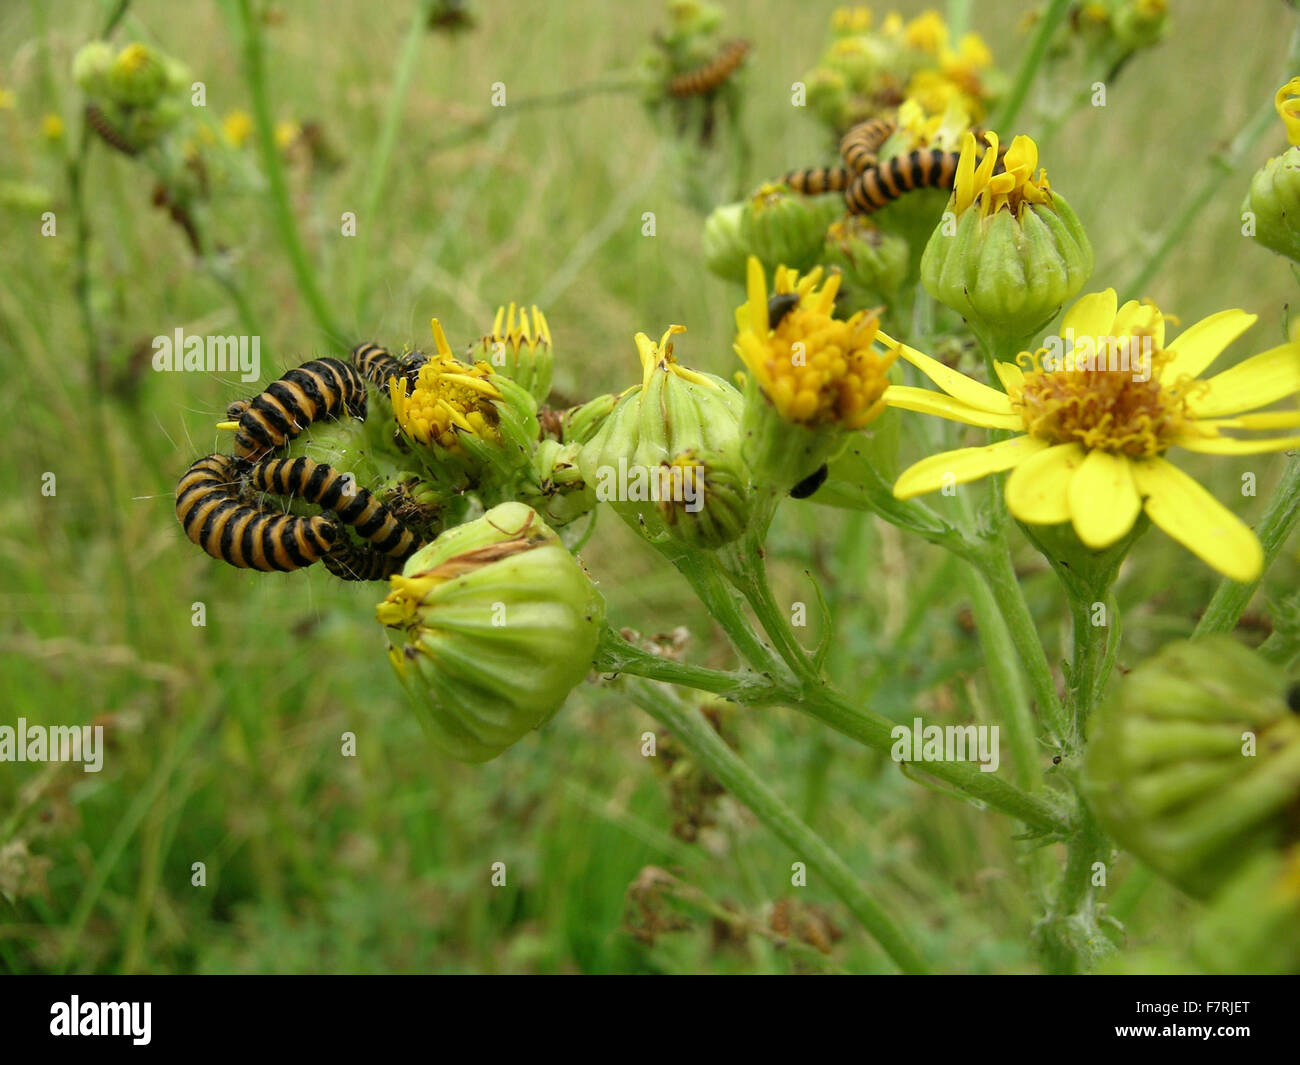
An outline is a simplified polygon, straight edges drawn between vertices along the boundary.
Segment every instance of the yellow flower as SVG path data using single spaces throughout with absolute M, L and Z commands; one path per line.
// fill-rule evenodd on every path
M 42 134 L 48 141 L 56 141 L 62 138 L 64 131 L 64 122 L 58 114 L 48 113 L 42 117 Z
M 496 427 L 500 417 L 492 401 L 502 398 L 493 381 L 491 367 L 486 363 L 465 364 L 454 357 L 439 321 L 433 318 L 432 325 L 437 353 L 421 366 L 414 388 L 408 397 L 408 383 L 405 377 L 390 377 L 388 385 L 396 420 L 406 436 L 424 445 L 438 444 L 451 450 L 459 447 L 458 434 L 465 433 L 495 442 L 500 438 Z
M 936 56 L 946 47 L 948 38 L 948 28 L 943 16 L 931 8 L 907 23 L 905 33 L 907 44 L 914 49 Z
M 1027 205 L 1052 203 L 1046 172 L 1038 168 L 1038 149 L 1034 141 L 1026 136 L 1016 136 L 1004 156 L 1004 172 L 995 174 L 998 149 L 998 136 L 988 131 L 985 135 L 988 147 L 977 167 L 975 162 L 976 144 L 973 133 L 963 135 L 961 154 L 955 177 L 954 192 L 954 212 L 959 216 L 973 205 L 978 204 L 981 217 L 987 218 L 1005 207 L 1019 221 Z
M 250 115 L 245 111 L 238 109 L 228 112 L 223 118 L 221 124 L 222 136 L 229 145 L 235 148 L 241 148 L 247 142 L 253 131 L 253 125 Z
M 770 328 L 768 293 L 762 265 L 752 256 L 748 262 L 747 301 L 736 310 L 737 334 L 735 350 L 763 393 L 785 421 L 808 427 L 836 425 L 846 429 L 860 429 L 880 414 L 884 407 L 882 398 L 889 383 L 886 374 L 896 354 L 873 349 L 879 323 L 874 314 L 860 310 L 845 321 L 834 318 L 834 303 L 841 276 L 834 273 L 818 288 L 823 271 L 818 267 L 802 278 L 794 271 L 780 265 L 775 272 L 775 295 L 798 299 Z
M 858 7 L 842 7 L 835 10 L 832 15 L 831 24 L 832 30 L 839 34 L 860 34 L 865 33 L 870 29 L 872 22 L 872 14 L 869 8 L 860 6 Z
M 1021 355 L 1023 366 L 1000 362 L 995 368 L 1006 392 L 984 385 L 911 348 L 899 345 L 898 351 L 943 391 L 893 385 L 884 397 L 887 405 L 1021 434 L 988 446 L 965 448 L 925 458 L 900 475 L 893 494 L 904 499 L 1009 469 L 1005 500 L 1011 513 L 1026 524 L 1049 525 L 1071 522 L 1082 543 L 1095 550 L 1110 546 L 1128 534 L 1142 510 L 1160 528 L 1210 565 L 1237 581 L 1254 581 L 1263 569 L 1263 550 L 1251 529 L 1163 456 L 1173 446 L 1200 453 L 1245 455 L 1300 447 L 1300 436 L 1251 438 L 1224 432 L 1300 428 L 1300 410 L 1245 413 L 1300 394 L 1300 344 L 1288 343 L 1256 355 L 1205 380 L 1200 377 L 1223 351 L 1257 320 L 1241 310 L 1226 310 L 1204 318 L 1165 346 L 1166 317 L 1151 305 L 1131 301 L 1119 309 L 1113 288 L 1081 298 L 1065 315 L 1061 336 L 1074 347 Z
M 281 120 L 274 126 L 274 139 L 277 146 L 281 151 L 285 151 L 296 142 L 301 133 L 301 128 L 298 123 L 291 120 Z
M 516 305 L 512 302 L 507 307 L 502 306 L 497 309 L 491 334 L 482 338 L 480 343 L 489 355 L 498 342 L 515 355 L 522 349 L 535 354 L 539 348 L 549 348 L 552 342 L 548 324 L 543 313 L 534 305 L 531 309 L 531 324 L 527 309 L 518 308 L 518 324 L 516 324 Z
M 902 142 L 900 153 L 922 149 L 935 148 L 945 151 L 958 151 L 962 135 L 970 130 L 972 119 L 960 99 L 953 99 L 943 112 L 931 115 L 916 99 L 907 99 L 899 106 L 897 118 L 898 131 Z
M 1275 95 L 1275 108 L 1285 125 L 1289 143 L 1293 145 L 1300 145 L 1300 77 L 1294 77 L 1279 89 Z
M 11 90 L 0 88 L 0 110 L 13 110 L 16 105 L 16 94 Z

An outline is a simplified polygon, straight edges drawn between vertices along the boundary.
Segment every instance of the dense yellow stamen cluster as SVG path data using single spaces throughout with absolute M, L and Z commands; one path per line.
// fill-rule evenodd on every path
M 421 367 L 413 390 L 408 394 L 408 382 L 404 377 L 389 379 L 389 390 L 397 422 L 407 436 L 424 445 L 438 444 L 448 448 L 458 448 L 458 434 L 465 433 L 493 441 L 500 439 L 496 427 L 500 418 L 492 401 L 502 398 L 492 379 L 491 367 L 485 361 L 467 365 L 453 356 L 439 322 L 435 319 L 432 324 L 438 352 Z
M 1026 136 L 1017 136 L 1005 154 L 1003 173 L 995 173 L 999 143 L 996 133 L 989 132 L 984 135 L 989 146 L 976 166 L 977 145 L 973 134 L 968 133 L 963 136 L 961 154 L 955 178 L 954 205 L 956 213 L 960 215 L 973 206 L 978 206 L 981 216 L 986 218 L 1005 208 L 1018 220 L 1027 207 L 1034 204 L 1052 205 L 1051 193 L 1045 170 L 1038 168 L 1038 149 L 1034 141 Z
M 738 335 L 735 346 L 738 354 L 782 419 L 805 426 L 838 425 L 846 429 L 859 429 L 871 421 L 882 411 L 888 371 L 895 354 L 874 350 L 879 321 L 871 312 L 859 311 L 846 320 L 834 318 L 834 302 L 841 278 L 836 273 L 817 288 L 823 274 L 819 267 L 800 280 L 796 272 L 779 266 L 774 287 L 777 294 L 798 294 L 799 302 L 782 316 L 775 329 L 770 328 L 765 278 L 758 260 L 750 258 L 748 283 L 749 299 L 737 312 Z
M 1152 350 L 1149 380 L 1136 380 L 1133 371 L 1104 369 L 1046 370 L 1037 368 L 1025 374 L 1022 388 L 1009 392 L 1013 407 L 1022 415 L 1028 434 L 1053 444 L 1080 443 L 1084 448 L 1146 459 L 1163 454 L 1174 442 L 1190 433 L 1192 419 L 1187 406 L 1187 394 L 1178 387 L 1160 384 L 1160 369 L 1170 361 L 1167 353 Z M 1133 342 L 1141 343 L 1142 336 L 1132 337 Z

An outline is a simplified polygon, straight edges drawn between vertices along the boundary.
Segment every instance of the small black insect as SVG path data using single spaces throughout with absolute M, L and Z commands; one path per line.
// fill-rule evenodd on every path
M 823 464 L 820 468 L 794 486 L 789 493 L 790 497 L 794 499 L 803 499 L 811 496 L 826 482 L 829 472 L 828 464 Z
M 768 305 L 769 329 L 776 329 L 785 316 L 799 304 L 801 296 L 797 293 L 792 292 L 788 293 L 775 293 L 769 298 Z

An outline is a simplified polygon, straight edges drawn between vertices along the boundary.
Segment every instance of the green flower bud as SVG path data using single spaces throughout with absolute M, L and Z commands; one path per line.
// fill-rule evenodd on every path
M 596 504 L 595 492 L 585 482 L 578 465 L 582 445 L 575 443 L 561 443 L 553 438 L 546 438 L 539 443 L 532 459 L 535 482 L 525 487 L 523 494 L 526 501 L 540 513 L 549 525 L 558 528 L 591 511 Z
M 757 257 L 770 273 L 780 264 L 802 271 L 814 264 L 821 251 L 827 225 L 843 209 L 836 197 L 812 198 L 794 194 L 783 185 L 765 185 L 744 206 L 741 218 L 741 236 L 747 252 Z M 818 199 L 826 199 L 828 203 L 819 203 Z
M 613 394 L 603 394 L 579 406 L 566 410 L 561 417 L 562 439 L 566 442 L 585 444 L 592 438 L 615 407 L 620 397 Z
M 720 206 L 714 209 L 706 220 L 703 233 L 702 248 L 705 265 L 712 272 L 725 280 L 743 282 L 745 275 L 747 252 L 743 231 L 744 203 L 734 203 Z
M 701 453 L 686 451 L 661 466 L 660 514 L 669 537 L 691 548 L 713 550 L 739 538 L 748 526 L 751 510 L 746 473 L 736 456 L 719 453 Z
M 1117 39 L 1128 51 L 1154 46 L 1163 38 L 1168 29 L 1167 0 L 1128 0 L 1114 12 L 1111 21 Z
M 1097 716 L 1086 758 L 1084 777 L 1086 794 L 1100 821 L 1119 842 L 1186 891 L 1204 897 L 1239 870 L 1254 854 L 1296 840 L 1295 824 L 1290 814 L 1300 794 L 1300 716 L 1288 709 L 1286 679 L 1274 666 L 1226 636 L 1173 643 L 1128 675 Z
M 621 517 L 644 535 L 656 540 L 667 535 L 666 523 L 658 505 L 665 485 L 660 468 L 686 453 L 737 454 L 739 446 L 739 424 L 743 401 L 739 391 L 718 377 L 686 369 L 674 359 L 671 337 L 685 329 L 672 325 L 657 344 L 641 333 L 636 338 L 643 369 L 643 383 L 626 391 L 590 441 L 582 449 L 578 466 L 599 501 L 608 502 Z
M 1193 928 L 1193 952 L 1208 974 L 1279 974 L 1300 972 L 1300 845 L 1293 845 L 1285 852 L 1265 851 L 1256 853 L 1217 891 L 1209 907 Z
M 821 261 L 823 265 L 840 268 L 847 285 L 855 290 L 860 299 L 870 303 L 874 297 L 881 302 L 891 302 L 907 274 L 909 255 L 908 242 L 902 238 L 885 232 L 865 216 L 852 215 L 831 224 L 827 232 Z
M 72 64 L 72 76 L 79 88 L 88 96 L 101 97 L 107 94 L 109 83 L 109 74 L 114 62 L 114 53 L 112 48 L 107 42 L 96 40 L 83 45 L 77 52 Z
M 1241 209 L 1243 216 L 1253 215 L 1253 237 L 1259 244 L 1294 261 L 1300 261 L 1300 147 L 1291 147 L 1285 153 L 1268 161 L 1252 178 L 1249 191 Z
M 449 530 L 410 557 L 401 576 L 392 577 L 392 592 L 377 609 L 377 619 L 389 629 L 391 661 L 431 741 L 442 752 L 462 762 L 480 762 L 492 759 L 551 718 L 590 669 L 604 620 L 604 601 L 578 562 L 530 507 L 513 502 L 495 507 L 479 519 Z
M 108 73 L 108 86 L 110 94 L 119 103 L 136 107 L 147 107 L 156 102 L 167 87 L 167 70 L 162 56 L 147 45 L 140 42 L 135 42 L 126 46 L 117 56 Z
M 490 364 L 496 372 L 510 378 L 527 390 L 538 403 L 543 403 L 549 394 L 552 380 L 554 360 L 550 331 L 544 315 L 534 305 L 530 323 L 529 313 L 520 307 L 517 326 L 515 303 L 497 309 L 491 334 L 481 338 L 478 358 Z
M 949 212 L 931 236 L 921 260 L 921 281 L 933 297 L 964 316 L 975 330 L 1011 343 L 1026 340 L 1039 330 L 1081 289 L 1093 270 L 1093 252 L 1082 226 L 1065 200 L 1049 188 L 1041 170 L 1036 178 L 1037 148 L 1028 137 L 1017 137 L 1005 156 L 1006 174 L 993 175 L 997 138 L 989 133 L 990 146 L 978 168 L 974 167 L 975 138 L 966 134 Z
M 852 111 L 850 93 L 844 77 L 836 71 L 818 67 L 805 77 L 808 107 L 823 124 L 832 130 L 845 131 L 852 123 Z

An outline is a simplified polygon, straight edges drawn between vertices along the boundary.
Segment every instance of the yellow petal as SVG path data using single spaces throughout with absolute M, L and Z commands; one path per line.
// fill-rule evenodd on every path
M 878 339 L 887 347 L 895 347 L 899 355 L 918 369 L 948 394 L 977 409 L 998 414 L 1012 414 L 1011 404 L 1007 395 L 949 368 L 937 360 L 914 349 L 893 340 L 883 333 L 878 333 Z
M 1193 417 L 1218 417 L 1256 409 L 1300 392 L 1300 344 L 1285 344 L 1259 354 L 1206 380 L 1207 390 L 1188 395 L 1187 406 Z
M 941 392 L 908 386 L 892 385 L 885 390 L 884 401 L 887 406 L 935 415 L 966 424 L 992 428 L 1024 430 L 1023 420 L 1019 414 L 995 414 L 972 407 Z
M 765 273 L 759 258 L 751 255 L 747 261 L 747 291 L 748 325 L 750 330 L 760 337 L 767 337 L 769 324 Z
M 1130 531 L 1141 510 L 1141 501 L 1134 483 L 1129 458 L 1099 450 L 1090 450 L 1069 483 L 1068 498 L 1071 521 L 1081 541 L 1089 547 L 1097 550 L 1110 546 Z
M 994 369 L 1005 391 L 1010 392 L 1014 389 L 1019 389 L 1023 387 L 1024 377 L 1024 372 L 1018 364 L 994 361 Z
M 986 446 L 960 449 L 931 456 L 918 462 L 901 474 L 893 490 L 897 498 L 906 499 L 951 485 L 966 483 L 990 474 L 1010 469 L 1026 459 L 1049 446 L 1045 441 L 1026 436 L 1021 436 Z
M 1084 460 L 1085 452 L 1080 444 L 1070 443 L 1048 448 L 1027 458 L 1013 469 L 1006 482 L 1005 497 L 1008 508 L 1016 518 L 1029 524 L 1048 525 L 1070 521 L 1068 494 L 1071 478 Z
M 1247 455 L 1300 448 L 1300 437 L 1296 436 L 1281 438 L 1247 439 L 1220 436 L 1211 437 L 1183 436 L 1173 441 L 1175 445 L 1193 452 L 1212 454 L 1226 454 Z
M 1174 356 L 1163 368 L 1160 375 L 1162 381 L 1172 382 L 1185 375 L 1191 378 L 1198 378 L 1226 348 L 1257 321 L 1257 316 L 1235 309 L 1229 309 L 1200 320 L 1181 333 L 1166 350 Z
M 1238 415 L 1233 417 L 1218 419 L 1197 419 L 1197 427 L 1247 429 L 1267 429 L 1290 428 L 1300 426 L 1300 410 L 1280 410 Z
M 1110 335 L 1112 327 L 1117 311 L 1117 295 L 1112 287 L 1099 292 L 1088 294 L 1074 303 L 1064 316 L 1062 324 L 1062 334 L 1070 328 L 1076 336 L 1098 337 Z
M 1139 492 L 1144 498 L 1144 507 L 1151 520 L 1169 535 L 1217 570 L 1236 581 L 1248 582 L 1257 579 L 1263 569 L 1263 550 L 1254 533 L 1192 478 L 1164 459 L 1157 458 L 1133 463 L 1132 473 Z

